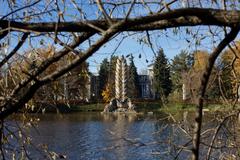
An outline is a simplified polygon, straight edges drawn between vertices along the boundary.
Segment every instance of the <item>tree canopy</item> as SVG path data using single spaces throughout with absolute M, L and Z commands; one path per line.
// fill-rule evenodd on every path
M 128 67 L 128 79 L 127 83 L 128 95 L 130 98 L 138 98 L 138 97 L 140 93 L 138 78 L 137 68 L 136 67 L 134 63 L 134 58 L 132 54 L 131 54 L 129 59 L 130 61 L 130 63 Z
M 173 89 L 179 91 L 177 92 L 181 92 L 182 91 L 182 87 L 184 75 L 186 75 L 185 73 L 189 72 L 189 71 L 193 66 L 193 55 L 185 51 L 181 51 L 178 55 L 174 56 L 174 57 L 171 64 L 171 77 L 173 84 Z
M 161 49 L 160 49 L 157 56 L 155 61 L 154 64 L 153 70 L 154 76 L 154 82 L 155 98 L 164 100 L 165 99 L 166 99 L 171 92 L 172 88 L 172 82 L 170 76 L 170 67 L 168 61 L 168 60 L 165 55 L 163 50 Z

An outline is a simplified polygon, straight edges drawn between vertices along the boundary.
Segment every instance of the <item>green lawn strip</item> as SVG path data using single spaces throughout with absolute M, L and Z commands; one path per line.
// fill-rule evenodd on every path
M 178 103 L 170 103 L 162 105 L 161 103 L 157 101 L 152 101 L 154 102 L 135 102 L 136 110 L 138 112 L 164 112 L 175 113 L 181 111 L 195 111 L 196 107 L 194 104 Z M 93 104 L 85 104 L 68 106 L 62 107 L 64 108 L 68 108 L 70 112 L 101 112 L 103 111 L 106 104 L 104 103 L 95 103 Z M 228 111 L 233 109 L 232 106 L 225 105 L 221 104 L 205 104 L 204 107 L 204 111 L 214 112 L 217 111 Z M 240 104 L 236 105 L 235 109 L 240 109 Z
M 72 106 L 70 107 L 71 111 L 86 112 L 99 112 L 103 111 L 105 104 L 101 103 L 96 103 L 98 104 L 85 104 Z
M 159 109 L 160 111 L 165 112 L 175 113 L 181 111 L 195 111 L 196 107 L 194 104 L 175 103 L 170 103 L 165 105 Z M 207 112 L 224 111 L 228 111 L 233 110 L 233 107 L 229 105 L 219 104 L 205 104 L 203 110 L 203 111 Z M 240 105 L 238 104 L 237 104 L 234 109 L 240 109 Z

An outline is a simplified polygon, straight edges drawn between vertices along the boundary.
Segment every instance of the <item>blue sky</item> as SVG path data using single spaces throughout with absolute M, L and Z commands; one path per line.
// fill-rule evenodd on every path
M 203 26 L 201 27 L 191 27 L 193 33 L 197 32 L 198 34 L 195 38 L 185 33 L 186 28 L 183 28 L 176 33 L 175 33 L 174 29 L 169 29 L 166 31 L 157 31 L 149 32 L 151 35 L 151 40 L 155 52 L 160 48 L 162 48 L 170 62 L 175 55 L 179 54 L 183 50 L 190 52 L 192 52 L 195 50 L 204 50 L 210 52 L 217 43 L 213 44 L 212 41 L 219 42 L 219 37 L 212 37 L 208 35 L 208 30 L 205 29 L 208 28 Z M 140 44 L 139 39 L 146 39 L 146 33 L 140 33 L 132 36 L 128 36 L 126 32 L 122 35 L 118 36 L 112 40 L 103 47 L 95 54 L 88 60 L 90 66 L 89 68 L 91 72 L 96 73 L 98 72 L 99 66 L 103 58 L 110 58 L 115 49 L 118 45 L 119 42 L 123 36 L 127 36 L 127 38 L 125 38 L 116 51 L 114 55 L 119 55 L 117 56 L 125 55 L 125 56 L 132 53 L 134 57 L 134 61 L 139 73 L 148 68 L 146 67 L 153 62 L 155 58 L 155 56 L 149 45 L 142 42 Z M 201 39 L 201 45 L 195 45 L 197 39 Z M 216 31 L 220 30 L 215 27 L 212 28 L 217 30 Z M 139 58 L 139 54 L 141 54 L 141 58 Z M 221 37 L 221 34 L 218 35 Z M 147 64 L 146 59 L 148 62 Z
M 215 46 L 210 42 L 216 42 L 215 45 L 219 41 L 219 37 L 223 37 L 218 32 L 217 28 L 212 26 L 213 32 L 220 36 L 211 38 L 211 35 L 209 35 L 209 27 L 191 27 L 191 34 L 186 34 L 186 29 L 184 26 L 181 30 L 177 29 L 169 29 L 166 31 L 159 31 L 149 32 L 151 35 L 151 43 L 152 41 L 155 52 L 161 47 L 169 60 L 171 59 L 182 50 L 185 50 L 190 52 L 194 50 L 199 49 L 210 51 Z M 104 46 L 95 54 L 88 60 L 89 64 L 89 70 L 94 73 L 98 72 L 98 69 L 100 64 L 104 58 L 110 58 L 110 57 L 118 45 L 119 42 L 124 35 L 126 37 L 116 51 L 114 55 L 119 55 L 117 56 L 126 55 L 133 53 L 135 64 L 138 68 L 138 72 L 141 73 L 142 70 L 147 69 L 147 66 L 153 62 L 154 58 L 154 54 L 150 47 L 142 41 L 146 40 L 146 32 L 135 34 L 134 36 L 133 33 L 124 33 L 116 37 Z M 102 14 L 97 11 L 97 5 L 90 5 L 84 1 L 80 1 L 78 5 L 82 7 L 88 19 L 92 19 L 96 18 L 96 14 Z M 63 6 L 67 5 L 66 6 L 68 14 L 67 13 L 65 17 L 67 21 L 78 21 L 84 18 L 80 16 L 78 11 L 74 8 L 72 4 L 65 1 Z M 56 21 L 56 12 L 53 17 L 49 18 L 47 14 L 42 15 L 41 19 L 36 21 Z M 39 40 L 43 37 L 39 37 L 32 41 L 33 47 L 44 47 L 39 44 Z M 0 10 L 0 15 L 5 15 L 8 11 L 7 7 L 1 7 L 5 9 Z M 144 14 L 141 7 L 137 7 L 134 13 L 140 14 Z M 49 44 L 54 44 L 52 40 L 48 38 L 43 38 L 46 43 L 45 45 Z M 28 44 L 24 45 L 21 50 L 27 50 L 31 48 L 29 41 Z M 201 45 L 197 46 L 195 44 L 198 38 L 202 40 Z M 117 11 L 113 16 L 117 17 L 121 15 L 121 11 Z M 87 45 L 78 47 L 82 49 L 86 49 Z M 5 4 L 3 2 L 0 6 L 6 6 L 6 1 Z M 20 3 L 22 1 L 18 1 L 19 5 L 25 5 Z M 151 9 L 158 10 L 153 7 L 155 6 L 151 6 Z M 40 12 L 42 9 L 38 8 L 37 12 Z M 197 37 L 193 38 L 195 33 L 197 33 Z M 56 45 L 56 48 L 61 48 L 60 46 Z M 141 44 L 139 39 L 142 39 Z M 40 4 L 44 6 L 41 1 Z M 16 44 L 10 44 L 14 46 Z M 12 42 L 15 43 L 14 39 Z M 36 7 L 31 7 L 34 9 Z M 18 37 L 13 37 L 16 39 Z M 138 56 L 141 55 L 141 58 Z M 19 14 L 21 15 L 21 11 Z M 148 62 L 147 64 L 146 59 Z M 131 36 L 128 35 L 131 34 Z
M 142 44 L 139 44 L 135 38 L 134 40 L 131 36 L 123 41 L 119 47 L 116 51 L 114 55 L 118 55 L 118 56 L 130 54 L 132 53 L 134 57 L 134 61 L 139 73 L 143 70 L 148 68 L 147 67 L 154 59 L 154 54 L 150 47 L 146 45 Z M 110 58 L 115 49 L 118 44 L 115 40 L 100 49 L 97 53 L 88 60 L 90 67 L 90 71 L 96 73 L 101 62 L 104 58 Z M 158 42 L 158 46 L 163 48 L 166 55 L 169 59 L 171 59 L 183 49 L 185 49 L 185 46 L 188 46 L 184 42 L 168 40 L 166 38 L 162 38 L 161 41 Z M 154 50 L 157 51 L 157 48 L 155 43 L 154 46 Z M 141 55 L 141 58 L 139 58 L 139 55 Z

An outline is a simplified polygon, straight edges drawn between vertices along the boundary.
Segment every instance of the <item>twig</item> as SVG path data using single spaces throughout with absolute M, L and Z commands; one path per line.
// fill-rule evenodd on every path
M 102 3 L 101 0 L 96 0 L 99 10 L 101 11 L 106 19 L 110 25 L 112 24 L 112 20 L 111 19 L 104 8 Z
M 125 20 L 127 20 L 131 12 L 136 0 L 132 0 L 132 2 L 129 8 L 125 17 Z
M 2 20 L 9 16 L 10 15 L 19 11 L 30 7 L 40 2 L 42 0 L 37 0 L 37 1 L 31 4 L 27 5 L 26 5 L 23 7 L 17 9 L 13 11 L 12 11 L 6 15 L 2 17 L 1 18 L 0 20 Z
M 5 59 L 1 60 L 0 64 L 0 68 L 15 54 L 21 47 L 23 45 L 30 33 L 24 33 L 21 39 L 18 43 L 16 47 L 5 57 L 3 58 Z
M 218 133 L 220 130 L 222 126 L 223 124 L 224 126 L 225 121 L 229 119 L 230 117 L 235 116 L 239 114 L 239 112 L 235 113 L 234 113 L 227 116 L 223 119 L 215 129 L 215 131 L 210 144 L 209 147 L 206 158 L 206 160 L 209 160 L 210 158 L 211 153 L 212 151 L 213 145 Z

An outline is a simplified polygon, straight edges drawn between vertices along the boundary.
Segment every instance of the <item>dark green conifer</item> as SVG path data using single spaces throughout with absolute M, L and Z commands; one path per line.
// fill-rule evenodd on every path
M 162 100 L 166 99 L 171 92 L 172 88 L 172 82 L 170 76 L 170 67 L 168 63 L 168 60 L 165 55 L 162 49 L 160 49 L 157 56 L 155 61 L 154 64 L 153 70 L 154 74 L 154 80 L 153 87 L 154 85 L 155 98 L 158 99 L 162 99 Z

